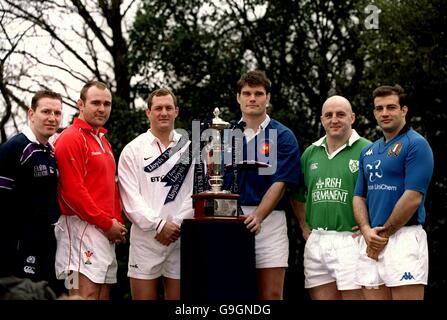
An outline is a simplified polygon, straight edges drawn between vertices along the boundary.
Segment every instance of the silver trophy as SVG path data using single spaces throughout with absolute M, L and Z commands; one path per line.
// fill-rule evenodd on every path
M 239 195 L 231 193 L 230 191 L 222 189 L 223 183 L 224 166 L 223 155 L 225 147 L 223 136 L 224 130 L 229 128 L 230 124 L 219 117 L 220 113 L 219 109 L 215 108 L 213 112 L 214 116 L 209 126 L 210 131 L 209 133 L 210 141 L 204 149 L 205 153 L 205 157 L 204 161 L 206 165 L 209 185 L 211 189 L 201 193 L 192 196 L 196 203 L 195 208 L 195 217 L 238 217 L 238 207 Z
M 224 147 L 223 143 L 222 134 L 224 129 L 229 128 L 230 124 L 219 117 L 220 112 L 219 108 L 216 107 L 213 112 L 214 116 L 211 123 L 210 128 L 215 129 L 212 134 L 212 139 L 208 147 L 208 159 L 210 159 L 210 162 L 207 167 L 209 171 L 209 184 L 211 188 L 210 192 L 215 193 L 220 193 L 222 192 L 229 193 L 229 191 L 222 191 L 223 179 L 223 174 L 224 168 L 222 160 L 222 156 Z

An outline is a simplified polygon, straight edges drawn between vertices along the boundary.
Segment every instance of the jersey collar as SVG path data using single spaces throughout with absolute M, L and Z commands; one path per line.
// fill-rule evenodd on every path
M 92 132 L 91 133 L 96 135 L 97 132 L 96 131 L 92 126 L 85 121 L 81 119 L 78 117 L 77 119 L 76 117 L 73 124 L 82 129 L 88 131 Z M 100 136 L 104 135 L 107 133 L 107 129 L 106 129 L 102 127 L 100 129 L 99 127 L 98 134 Z
M 182 135 L 177 132 L 174 130 L 172 130 L 169 137 L 170 143 L 168 147 L 172 146 L 178 143 L 178 142 L 182 136 Z M 161 141 L 148 129 L 147 133 L 148 135 L 150 144 L 161 143 Z
M 360 139 L 360 137 L 354 128 L 352 131 L 351 135 L 346 144 L 345 144 L 341 146 L 330 155 L 329 155 L 326 142 L 326 135 L 315 142 L 312 144 L 318 147 L 322 147 L 325 149 L 326 153 L 330 159 L 334 158 L 337 154 L 345 148 L 348 147 L 352 146 L 356 141 Z
M 255 137 L 261 130 L 265 130 L 265 129 L 268 125 L 270 123 L 271 119 L 268 114 L 266 117 L 264 121 L 260 124 L 256 132 L 254 132 L 250 130 L 244 130 L 244 133 L 246 137 L 247 141 L 248 141 Z M 239 122 L 239 123 L 243 121 L 242 117 Z M 253 134 L 250 134 L 251 133 Z
M 385 143 L 385 137 L 383 134 L 383 140 L 385 144 L 386 144 L 390 143 L 388 142 L 393 140 L 397 137 L 401 135 L 406 133 L 406 132 L 410 130 L 410 126 L 409 128 L 408 124 L 405 124 L 396 136 L 391 139 Z

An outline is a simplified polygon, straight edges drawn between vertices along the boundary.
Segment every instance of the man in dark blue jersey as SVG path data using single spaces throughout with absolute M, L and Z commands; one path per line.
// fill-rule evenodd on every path
M 246 216 L 245 223 L 248 229 L 256 234 L 255 239 L 255 247 L 258 293 L 258 298 L 262 300 L 279 300 L 283 298 L 283 293 L 285 270 L 288 265 L 288 249 L 287 224 L 284 210 L 286 201 L 284 197 L 287 187 L 291 186 L 298 187 L 300 177 L 300 153 L 297 139 L 291 130 L 267 115 L 267 106 L 270 100 L 271 83 L 263 71 L 249 71 L 242 75 L 237 84 L 237 100 L 240 106 L 243 121 L 246 125 L 244 132 L 243 147 L 244 160 L 251 162 L 266 162 L 270 168 L 243 169 L 239 170 L 236 183 L 240 199 L 241 208 Z M 227 173 L 230 177 L 226 176 L 226 185 L 234 173 Z
M 0 245 L 2 249 L 2 262 L 0 266 L 0 276 L 16 276 L 22 278 L 28 278 L 34 281 L 46 280 L 55 287 L 60 287 L 56 282 L 54 264 L 56 245 L 54 233 L 54 226 L 60 215 L 57 198 L 58 172 L 53 147 L 47 140 L 58 130 L 62 117 L 62 98 L 60 94 L 51 91 L 43 90 L 36 93 L 32 99 L 31 106 L 28 111 L 28 123 L 21 132 L 0 146 L 0 193 L 1 215 L 3 230 L 0 234 Z
M 423 299 L 428 276 L 428 252 L 426 234 L 422 226 L 425 221 L 424 201 L 431 178 L 434 164 L 432 150 L 424 137 L 407 126 L 405 117 L 408 111 L 404 91 L 399 85 L 379 87 L 373 91 L 374 115 L 383 133 L 383 137 L 364 149 L 361 153 L 359 161 L 359 174 L 354 194 L 353 205 L 355 218 L 363 236 L 359 261 L 357 265 L 356 282 L 364 287 L 363 291 L 366 299 Z

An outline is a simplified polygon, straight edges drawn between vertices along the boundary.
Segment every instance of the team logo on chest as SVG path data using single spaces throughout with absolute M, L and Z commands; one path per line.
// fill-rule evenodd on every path
M 359 169 L 359 161 L 357 160 L 350 159 L 349 162 L 349 168 L 352 173 L 354 173 L 358 171 Z
M 402 144 L 399 142 L 397 143 L 396 143 L 391 147 L 388 150 L 388 156 L 395 156 L 395 157 L 399 156 L 400 153 L 402 148 Z
M 49 174 L 48 169 L 46 165 L 35 165 L 33 169 L 34 173 L 34 177 L 39 177 L 48 176 Z
M 269 139 L 264 139 L 266 140 L 261 141 L 259 145 L 259 153 L 263 156 L 264 156 L 268 157 L 270 153 L 271 145 L 270 147 L 271 143 Z

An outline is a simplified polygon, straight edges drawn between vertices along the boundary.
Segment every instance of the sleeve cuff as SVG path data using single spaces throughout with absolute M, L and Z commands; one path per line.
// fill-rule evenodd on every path
M 161 218 L 157 225 L 156 230 L 157 234 L 159 234 L 163 228 L 166 223 L 166 221 L 162 219 Z

